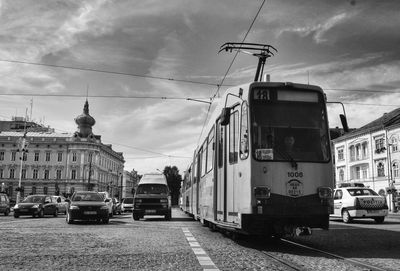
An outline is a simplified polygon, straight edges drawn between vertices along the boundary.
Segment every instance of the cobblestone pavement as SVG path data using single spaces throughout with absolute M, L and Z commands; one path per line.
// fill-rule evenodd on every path
M 133 221 L 131 215 L 116 216 L 110 220 L 110 225 L 83 222 L 70 225 L 66 224 L 64 216 L 40 218 L 22 217 L 18 219 L 11 217 L 0 217 L 0 270 L 204 270 L 185 236 L 185 229 L 189 231 L 219 270 L 291 270 L 264 254 L 263 250 L 279 258 L 303 266 L 305 270 L 364 270 L 343 261 L 285 245 L 280 242 L 275 243 L 270 240 L 256 240 L 245 238 L 235 241 L 218 232 L 214 232 L 189 218 L 178 209 L 174 209 L 172 221 L 166 221 L 159 217 L 147 217 L 143 220 Z M 313 236 L 290 238 L 293 240 L 346 257 L 377 265 L 386 270 L 400 270 L 400 220 L 390 218 L 382 226 L 369 221 L 364 221 L 348 225 L 334 219 L 330 231 L 314 231 Z

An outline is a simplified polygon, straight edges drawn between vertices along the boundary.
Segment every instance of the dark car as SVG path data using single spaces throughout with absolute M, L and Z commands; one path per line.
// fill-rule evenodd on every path
M 0 193 L 0 213 L 3 213 L 7 217 L 10 212 L 10 202 L 7 194 L 3 193 Z
M 53 200 L 53 201 L 57 202 L 59 214 L 60 213 L 66 214 L 67 212 L 68 203 L 64 200 L 66 200 L 66 198 L 62 196 L 51 196 Z
M 101 221 L 106 224 L 109 222 L 109 210 L 106 203 L 110 200 L 108 199 L 104 200 L 103 196 L 100 193 L 91 191 L 84 191 L 82 192 L 75 192 L 70 199 L 65 200 L 70 204 L 68 205 L 66 220 L 69 225 L 75 221 L 73 220 L 92 220 L 100 222 Z
M 17 218 L 23 215 L 30 215 L 33 217 L 42 217 L 45 215 L 52 215 L 57 218 L 58 214 L 58 207 L 56 202 L 52 200 L 51 196 L 47 195 L 28 195 L 23 201 L 19 203 L 14 206 L 14 217 Z

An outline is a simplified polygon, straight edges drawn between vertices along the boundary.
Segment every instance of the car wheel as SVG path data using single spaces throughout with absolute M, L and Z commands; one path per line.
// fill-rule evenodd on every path
M 139 215 L 137 215 L 133 214 L 133 218 L 135 221 L 140 219 Z
M 170 221 L 171 219 L 171 213 L 165 215 L 165 220 Z
M 56 209 L 54 215 L 54 217 L 58 217 L 58 209 Z
M 41 209 L 38 215 L 38 217 L 42 218 L 43 216 L 44 218 L 44 213 L 43 209 Z
M 66 221 L 68 224 L 72 224 L 73 223 L 73 219 L 71 219 L 71 217 L 69 213 L 67 211 Z
M 374 218 L 375 222 L 379 224 L 383 223 L 385 219 L 385 218 L 383 215 L 382 217 L 378 217 Z
M 342 211 L 342 219 L 344 223 L 348 223 L 352 222 L 352 219 L 348 211 L 347 210 L 343 210 L 345 211 Z
M 19 218 L 19 215 L 14 213 L 14 218 Z
M 109 222 L 109 218 L 106 218 L 102 220 L 103 224 L 108 224 Z

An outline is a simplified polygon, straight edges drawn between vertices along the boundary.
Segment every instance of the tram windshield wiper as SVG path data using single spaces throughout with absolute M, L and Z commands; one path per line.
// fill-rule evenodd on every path
M 287 152 L 283 150 L 278 147 L 275 146 L 275 150 L 281 157 L 290 161 L 292 167 L 296 169 L 297 169 L 298 165 L 297 163 L 291 155 Z

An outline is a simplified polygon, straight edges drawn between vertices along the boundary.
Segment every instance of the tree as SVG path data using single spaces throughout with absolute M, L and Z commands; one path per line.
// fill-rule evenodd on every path
M 179 173 L 178 167 L 174 166 L 166 166 L 163 171 L 163 173 L 166 177 L 169 189 L 171 193 L 171 199 L 172 205 L 178 205 L 181 185 L 182 177 Z

